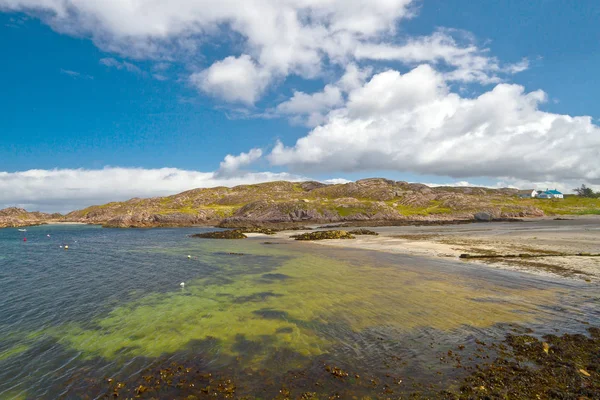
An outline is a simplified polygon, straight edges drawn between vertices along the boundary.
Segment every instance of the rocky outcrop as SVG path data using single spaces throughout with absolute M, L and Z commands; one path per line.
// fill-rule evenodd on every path
M 12 207 L 0 210 L 0 228 L 13 227 L 24 227 L 44 224 L 51 221 L 61 219 L 63 215 L 57 214 L 50 214 L 38 212 L 29 212 L 21 208 Z
M 476 221 L 485 222 L 491 222 L 494 218 L 492 214 L 485 212 L 480 212 L 475 214 L 474 213 L 474 218 Z
M 235 212 L 233 216 L 225 219 L 224 222 L 229 223 L 233 222 L 240 223 L 247 221 L 260 222 L 276 222 L 274 223 L 289 222 L 322 221 L 334 221 L 340 217 L 329 210 L 319 210 L 313 207 L 308 203 L 301 200 L 293 202 L 283 202 L 279 203 L 272 200 L 268 201 L 264 200 L 245 205 Z
M 220 221 L 213 214 L 208 218 L 206 213 L 192 214 L 175 213 L 169 214 L 152 214 L 140 212 L 131 214 L 117 216 L 102 223 L 105 227 L 124 228 L 164 227 L 174 227 L 197 226 L 201 225 L 208 226 L 215 225 Z M 94 223 L 87 219 L 86 223 Z
M 231 188 L 223 187 L 190 190 L 173 196 L 143 199 L 137 198 L 90 207 L 69 213 L 64 217 L 65 221 L 104 225 L 110 227 L 156 227 L 189 226 L 253 227 L 289 228 L 304 226 L 310 223 L 344 223 L 348 222 L 382 224 L 403 223 L 407 221 L 420 221 L 426 223 L 433 221 L 473 221 L 475 213 L 482 212 L 489 213 L 494 219 L 542 216 L 543 212 L 534 206 L 535 202 L 530 200 L 516 201 L 516 189 L 496 189 L 465 187 L 430 187 L 423 184 L 394 181 L 382 178 L 370 178 L 344 184 L 325 184 L 313 181 L 303 182 L 272 182 L 254 185 L 243 185 Z M 23 219 L 11 217 L 9 224 L 24 223 Z M 44 216 L 38 219 L 42 221 L 48 217 Z

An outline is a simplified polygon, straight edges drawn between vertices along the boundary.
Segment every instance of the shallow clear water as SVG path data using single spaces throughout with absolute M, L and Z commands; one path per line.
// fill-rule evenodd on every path
M 187 236 L 203 229 L 105 229 L 93 226 L 55 225 L 28 228 L 26 234 L 15 229 L 0 229 L 0 398 L 93 398 L 107 392 L 101 384 L 106 377 L 134 380 L 147 367 L 168 360 L 193 364 L 201 369 L 237 378 L 238 393 L 255 394 L 261 391 L 261 383 L 275 385 L 290 371 L 307 371 L 305 381 L 320 380 L 324 363 L 349 366 L 377 377 L 393 374 L 429 381 L 435 372 L 444 387 L 457 376 L 439 365 L 439 353 L 477 338 L 500 339 L 514 326 L 531 327 L 540 333 L 579 332 L 599 321 L 597 287 L 578 282 L 545 278 L 464 264 L 453 260 L 434 260 L 390 254 L 331 248 L 304 243 L 263 244 L 266 239 L 223 241 L 192 239 Z M 322 383 L 337 389 L 338 381 Z

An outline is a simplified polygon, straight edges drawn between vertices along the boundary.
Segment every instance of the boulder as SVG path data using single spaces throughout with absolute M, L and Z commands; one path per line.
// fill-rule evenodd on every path
M 474 219 L 477 221 L 485 222 L 489 222 L 493 220 L 493 216 L 489 213 L 485 212 L 479 212 L 475 214 L 474 215 Z

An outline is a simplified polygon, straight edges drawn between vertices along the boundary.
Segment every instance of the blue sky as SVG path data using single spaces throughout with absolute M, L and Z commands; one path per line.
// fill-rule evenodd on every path
M 530 186 L 547 185 L 569 188 L 575 183 L 600 184 L 600 168 L 589 159 L 600 154 L 598 105 L 600 58 L 600 4 L 596 1 L 567 2 L 556 0 L 471 2 L 462 0 L 295 1 L 259 1 L 242 11 L 232 1 L 180 0 L 157 6 L 142 0 L 140 10 L 85 0 L 69 0 L 70 12 L 57 0 L 0 0 L 0 109 L 0 171 L 1 205 L 18 204 L 45 209 L 81 206 L 110 199 L 167 194 L 198 186 L 231 185 L 277 179 L 355 179 L 371 176 L 430 183 Z M 157 187 L 154 191 L 132 184 L 122 183 L 131 180 Z M 562 160 L 540 169 L 539 164 L 548 159 Z M 95 173 L 97 186 L 89 185 L 87 173 Z M 168 181 L 175 174 L 178 184 Z

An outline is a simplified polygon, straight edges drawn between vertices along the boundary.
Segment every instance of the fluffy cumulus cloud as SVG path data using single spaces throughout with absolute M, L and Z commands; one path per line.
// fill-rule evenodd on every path
M 270 80 L 270 72 L 267 70 L 258 66 L 248 55 L 243 55 L 239 57 L 228 57 L 221 61 L 216 62 L 204 71 L 192 74 L 190 78 L 191 82 L 201 90 L 215 96 L 231 102 L 239 102 L 251 105 L 260 97 Z
M 0 10 L 25 12 L 44 21 L 58 32 L 91 38 L 100 49 L 113 55 L 99 61 L 108 67 L 141 73 L 134 60 L 150 60 L 153 77 L 166 81 L 170 69 L 189 71 L 187 79 L 172 80 L 193 85 L 199 92 L 233 104 L 230 108 L 246 116 L 281 117 L 309 127 L 310 131 L 295 143 L 277 143 L 267 158 L 274 166 L 282 166 L 300 173 L 396 171 L 461 179 L 483 177 L 511 185 L 531 186 L 537 184 L 564 188 L 578 182 L 600 185 L 600 129 L 590 117 L 555 114 L 543 111 L 540 106 L 548 96 L 541 90 L 526 91 L 522 86 L 510 83 L 511 76 L 528 68 L 527 60 L 499 60 L 470 33 L 443 27 L 422 36 L 409 36 L 401 26 L 404 20 L 418 16 L 416 0 L 173 0 L 0 0 Z M 74 192 L 101 201 L 103 191 L 90 177 L 100 173 L 103 182 L 125 191 L 119 197 L 162 194 L 158 189 L 171 192 L 194 187 L 237 182 L 243 175 L 248 182 L 285 176 L 242 171 L 264 156 L 259 149 L 236 155 L 228 155 L 217 171 L 208 173 L 163 170 L 37 171 L 0 175 L 0 203 L 30 197 L 52 199 L 52 184 L 70 190 L 69 174 L 73 174 Z M 324 81 L 322 89 L 309 93 L 304 89 L 278 94 L 279 105 L 261 106 L 260 99 L 291 76 Z M 19 186 L 19 196 L 9 199 L 2 185 L 17 179 L 36 184 Z M 465 84 L 482 94 L 469 98 L 452 90 Z M 211 60 L 208 46 L 223 55 Z M 154 178 L 161 184 L 147 183 Z M 82 178 L 90 179 L 89 188 Z
M 240 173 L 229 176 L 221 176 L 214 172 L 204 172 L 184 170 L 172 168 L 150 169 L 128 168 L 108 168 L 93 170 L 78 169 L 32 170 L 12 173 L 0 171 L 0 209 L 11 206 L 20 206 L 32 210 L 40 210 L 50 212 L 67 212 L 94 204 L 101 204 L 112 201 L 126 200 L 133 197 L 149 197 L 169 195 L 196 188 L 223 186 L 231 186 L 279 180 L 302 180 L 303 178 L 285 173 L 258 172 L 252 173 Z
M 345 74 L 335 83 L 326 85 L 322 91 L 309 94 L 297 90 L 291 98 L 279 104 L 274 111 L 276 115 L 280 115 L 287 116 L 293 123 L 302 124 L 311 127 L 317 126 L 324 122 L 326 114 L 332 109 L 343 105 L 348 92 L 361 86 L 371 73 L 371 68 L 360 69 L 355 63 L 347 65 Z
M 580 180 L 600 184 L 600 128 L 588 117 L 574 117 L 541 111 L 539 105 L 547 99 L 543 91 L 526 92 L 522 86 L 503 83 L 474 98 L 465 98 L 451 91 L 443 74 L 425 64 L 403 74 L 393 69 L 378 73 L 362 86 L 350 92 L 345 106 L 330 111 L 324 122 L 289 148 L 279 142 L 268 157 L 274 165 L 287 165 L 297 171 L 347 171 L 384 170 L 409 171 L 420 174 L 449 176 L 458 178 L 479 176 L 502 177 L 532 182 Z
M 475 82 L 486 84 L 500 82 L 502 76 L 518 73 L 528 68 L 528 61 L 524 59 L 517 63 L 502 65 L 496 58 L 489 55 L 489 50 L 480 48 L 476 44 L 475 37 L 465 32 L 447 29 L 438 31 L 429 36 L 415 37 L 408 38 L 403 44 L 399 45 L 364 43 L 356 47 L 354 54 L 357 59 L 362 59 L 384 61 L 400 61 L 408 65 L 426 63 L 446 68 L 445 78 L 450 81 Z
M 261 158 L 262 154 L 263 154 L 261 149 L 255 148 L 246 153 L 242 153 L 237 156 L 227 155 L 224 159 L 220 164 L 220 167 L 216 174 L 219 176 L 230 176 L 234 175 L 239 174 L 241 168 L 246 167 L 252 164 Z
M 353 60 L 391 60 L 411 64 L 424 62 L 447 65 L 449 77 L 456 80 L 486 82 L 498 81 L 500 75 L 520 71 L 526 64 L 501 66 L 495 58 L 489 56 L 486 49 L 480 49 L 472 38 L 457 40 L 454 30 L 439 31 L 421 38 L 405 38 L 399 45 L 397 25 L 403 20 L 415 16 L 415 0 L 247 0 L 241 3 L 237 0 L 175 0 L 160 2 L 152 0 L 99 1 L 93 0 L 0 0 L 0 9 L 24 11 L 41 18 L 59 32 L 90 37 L 103 50 L 131 58 L 181 62 L 198 71 L 189 78 L 200 90 L 229 102 L 254 104 L 270 85 L 291 75 L 312 78 L 323 73 L 324 67 L 339 66 L 344 67 Z M 219 60 L 210 60 L 211 65 L 196 65 L 206 43 L 227 40 L 234 39 L 236 53 Z M 133 64 L 108 58 L 111 66 L 129 69 Z

